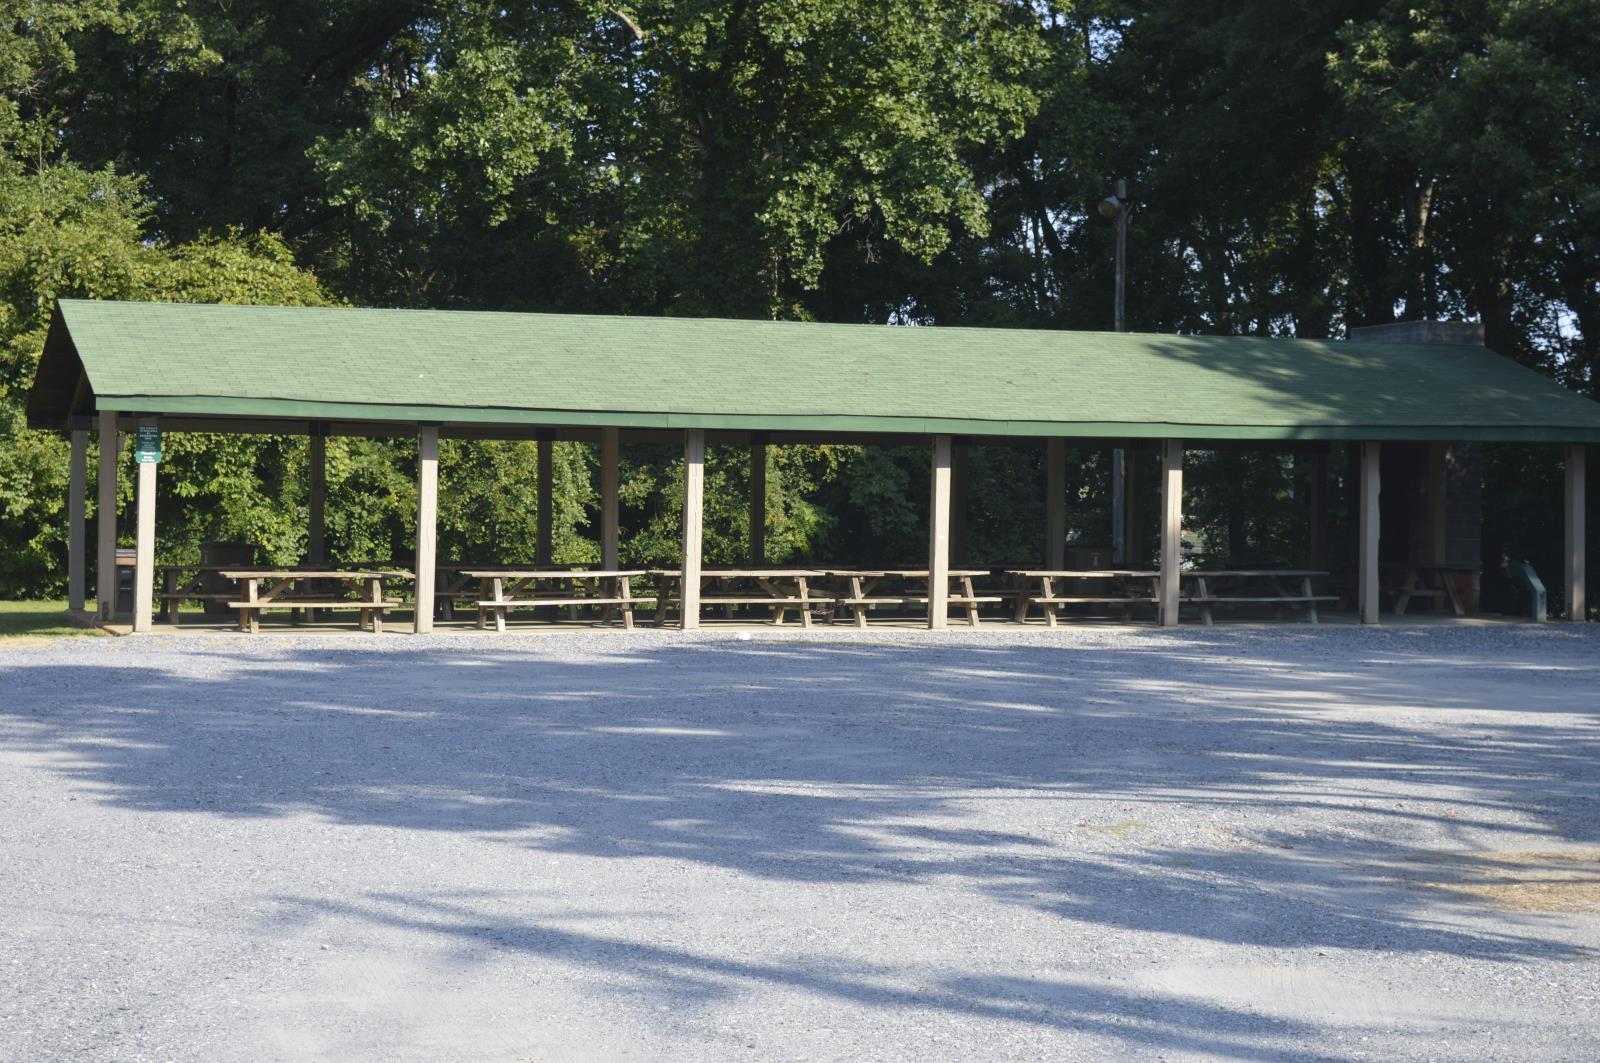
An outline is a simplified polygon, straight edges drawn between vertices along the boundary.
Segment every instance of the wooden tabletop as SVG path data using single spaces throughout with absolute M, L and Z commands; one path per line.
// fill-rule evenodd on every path
M 795 568 L 755 568 L 745 569 L 723 568 L 702 568 L 701 578 L 772 578 L 821 577 L 827 574 L 824 570 Z M 682 575 L 681 569 L 658 569 L 648 569 L 650 575 L 678 578 Z
M 622 577 L 638 577 L 646 574 L 646 570 L 592 570 L 536 568 L 532 569 L 510 569 L 495 568 L 478 570 L 456 569 L 461 574 L 472 578 L 557 579 L 613 578 Z
M 1185 578 L 1208 577 L 1290 577 L 1296 578 L 1326 576 L 1328 572 L 1319 570 L 1265 569 L 1243 570 L 1223 570 L 1196 569 L 1180 571 L 1180 577 Z
M 282 569 L 278 570 L 260 569 L 229 569 L 218 571 L 227 579 L 378 579 L 394 577 L 414 578 L 411 573 L 401 570 L 382 570 Z
M 316 566 L 282 569 L 266 567 L 244 567 L 233 565 L 170 564 L 156 566 L 156 572 L 174 572 L 219 573 L 230 578 L 239 578 L 240 574 L 277 576 L 282 577 L 286 574 L 327 576 L 328 572 L 326 566 Z M 373 573 L 388 576 L 414 578 L 408 570 L 379 568 L 370 569 L 362 568 L 348 571 L 364 574 Z
M 556 572 L 567 570 L 570 566 L 550 564 L 546 565 L 519 563 L 507 564 L 497 564 L 473 562 L 442 562 L 435 565 L 436 571 L 446 571 L 464 574 L 468 571 L 495 571 L 499 572 L 518 571 Z
M 1479 567 L 1470 565 L 1455 565 L 1428 563 L 1396 562 L 1380 562 L 1380 568 L 1401 569 L 1424 572 L 1476 573 L 1480 571 Z
M 1062 578 L 1153 578 L 1160 576 L 1159 570 L 1029 570 L 1007 569 L 1005 574 L 1033 578 L 1045 577 Z
M 830 574 L 843 575 L 878 575 L 901 578 L 928 578 L 931 570 L 925 569 L 900 569 L 898 570 L 884 570 L 880 572 L 859 572 L 847 570 L 830 570 Z M 990 575 L 992 570 L 988 569 L 964 569 L 952 568 L 948 570 L 949 577 L 977 577 Z

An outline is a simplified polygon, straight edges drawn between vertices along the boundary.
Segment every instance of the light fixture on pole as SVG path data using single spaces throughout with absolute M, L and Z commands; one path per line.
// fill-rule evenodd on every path
M 1117 179 L 1113 193 L 1098 204 L 1099 212 L 1115 225 L 1114 332 L 1126 332 L 1125 305 L 1126 244 L 1128 218 L 1132 209 L 1125 179 Z M 1116 447 L 1112 453 L 1111 484 L 1112 536 L 1112 556 L 1114 564 L 1128 561 L 1128 542 L 1126 486 L 1127 475 L 1125 450 Z
M 1125 307 L 1126 244 L 1128 219 L 1133 209 L 1128 197 L 1126 181 L 1119 178 L 1115 183 L 1114 194 L 1104 199 L 1099 205 L 1099 212 L 1116 226 L 1115 261 L 1114 332 L 1126 332 Z

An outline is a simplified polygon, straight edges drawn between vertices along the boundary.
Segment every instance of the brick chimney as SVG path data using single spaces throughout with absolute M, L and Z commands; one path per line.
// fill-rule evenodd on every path
M 1379 325 L 1350 327 L 1349 340 L 1365 342 L 1425 343 L 1484 346 L 1484 327 L 1481 323 L 1422 320 L 1411 320 Z

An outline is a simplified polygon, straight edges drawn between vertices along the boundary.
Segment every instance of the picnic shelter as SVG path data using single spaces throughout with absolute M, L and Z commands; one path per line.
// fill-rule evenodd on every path
M 381 623 L 385 569 L 337 570 L 325 564 L 325 440 L 342 435 L 415 438 L 418 456 L 414 630 L 427 633 L 434 625 L 440 438 L 574 440 L 599 446 L 602 564 L 592 574 L 612 586 L 629 574 L 618 565 L 618 451 L 624 441 L 681 445 L 684 460 L 682 551 L 670 578 L 682 627 L 701 622 L 704 458 L 708 444 L 750 447 L 753 484 L 765 471 L 764 447 L 796 442 L 926 444 L 931 476 L 927 558 L 917 593 L 930 627 L 946 627 L 952 606 L 976 609 L 976 595 L 951 572 L 952 491 L 959 493 L 959 448 L 971 444 L 1042 447 L 1046 454 L 1046 526 L 1039 530 L 1038 575 L 1048 618 L 1054 623 L 1052 574 L 1064 578 L 1068 445 L 1126 446 L 1151 455 L 1160 487 L 1159 536 L 1148 569 L 1122 573 L 1144 579 L 1159 623 L 1176 625 L 1185 594 L 1181 561 L 1184 449 L 1271 445 L 1322 455 L 1336 442 L 1360 449 L 1356 608 L 1363 623 L 1378 622 L 1382 447 L 1423 447 L 1425 525 L 1437 562 L 1444 561 L 1451 503 L 1448 470 L 1453 449 L 1502 441 L 1561 447 L 1565 464 L 1563 600 L 1570 619 L 1585 618 L 1585 448 L 1600 439 L 1600 405 L 1486 348 L 1474 327 L 1425 322 L 1354 331 L 1351 341 L 455 311 L 202 305 L 61 300 L 56 307 L 27 408 L 31 427 L 71 433 L 69 582 L 74 609 L 86 607 L 88 458 L 91 432 L 99 438 L 99 512 L 114 513 L 122 436 L 132 432 L 139 455 L 134 525 L 132 629 L 150 631 L 156 602 L 155 513 L 160 434 L 198 431 L 309 436 L 313 461 L 306 565 L 278 572 L 240 572 L 241 618 L 274 587 L 308 577 L 356 588 L 330 603 L 358 604 Z M 117 521 L 98 521 L 96 604 L 108 620 L 116 599 Z M 547 556 L 519 568 L 477 574 L 496 594 L 479 613 L 504 622 L 506 580 L 537 583 Z M 537 500 L 541 532 L 550 526 L 549 447 L 542 447 Z M 752 566 L 762 565 L 763 489 L 751 491 Z M 801 619 L 811 606 L 801 583 Z

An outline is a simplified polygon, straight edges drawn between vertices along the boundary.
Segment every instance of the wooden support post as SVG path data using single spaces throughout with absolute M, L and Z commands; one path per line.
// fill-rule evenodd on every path
M 1429 560 L 1436 565 L 1447 564 L 1448 548 L 1448 469 L 1449 443 L 1434 442 L 1429 444 L 1426 495 L 1428 519 L 1427 523 Z M 1441 578 L 1450 579 L 1448 575 L 1441 574 Z
M 1380 621 L 1379 572 L 1380 496 L 1381 489 L 1380 468 L 1381 445 L 1376 442 L 1359 443 L 1359 540 L 1358 563 L 1358 605 L 1361 623 L 1376 624 Z
M 326 446 L 327 440 L 321 425 L 313 426 L 308 449 L 309 480 L 308 491 L 308 533 L 306 558 L 309 563 L 319 565 L 326 562 L 326 529 L 325 512 L 327 477 Z
M 766 504 L 767 498 L 767 433 L 754 433 L 751 438 L 750 455 L 749 555 L 751 565 L 765 565 Z
M 115 614 L 117 580 L 116 553 L 118 522 L 118 465 L 120 452 L 116 412 L 102 411 L 98 415 L 99 453 L 99 475 L 97 517 L 97 615 L 103 620 L 110 620 Z
M 602 569 L 614 571 L 619 568 L 619 543 L 620 535 L 619 512 L 619 490 L 620 430 L 616 428 L 603 428 L 601 434 L 601 513 Z
M 541 432 L 537 438 L 537 512 L 535 560 L 537 565 L 547 566 L 552 564 L 553 510 L 553 458 L 554 442 L 549 433 Z
M 952 440 L 951 486 L 951 507 L 950 555 L 952 562 L 959 567 L 968 564 L 968 515 L 970 491 L 970 445 L 964 440 Z
M 1121 553 L 1125 563 L 1132 567 L 1139 567 L 1144 563 L 1145 541 L 1143 536 L 1144 520 L 1143 499 L 1141 479 L 1146 457 L 1140 449 L 1130 448 L 1125 451 L 1124 466 L 1124 501 L 1123 538 Z
M 1586 583 L 1586 444 L 1572 444 L 1567 447 L 1565 466 L 1565 584 L 1568 621 L 1583 622 L 1587 621 Z
M 933 439 L 931 472 L 928 601 L 928 625 L 931 630 L 947 628 L 949 588 L 952 454 L 952 441 L 950 435 L 936 435 Z
M 418 432 L 418 512 L 414 569 L 416 602 L 414 618 L 414 633 L 419 634 L 431 633 L 433 629 L 437 534 L 438 476 L 438 426 L 422 425 Z
M 135 560 L 132 628 L 134 632 L 145 633 L 151 631 L 153 620 L 153 598 L 156 500 L 158 463 L 153 461 L 141 461 L 136 464 L 137 473 Z M 140 427 L 155 428 L 158 423 L 153 417 L 140 420 Z
M 1066 500 L 1066 440 L 1054 437 L 1047 442 L 1046 498 L 1046 547 L 1044 563 L 1046 569 L 1059 570 L 1065 568 Z
M 1327 567 L 1327 523 L 1328 517 L 1327 504 L 1328 458 L 1327 453 L 1319 453 L 1312 456 L 1310 464 L 1309 503 L 1309 568 L 1321 571 Z
M 682 523 L 682 550 L 680 590 L 680 627 L 685 630 L 698 629 L 700 617 L 705 449 L 705 434 L 703 429 L 690 429 L 685 432 L 684 470 L 683 474 L 684 492 Z
M 1126 559 L 1123 553 L 1125 542 L 1125 450 L 1119 446 L 1111 452 L 1110 491 L 1112 560 L 1116 564 L 1125 563 Z
M 86 492 L 88 431 L 75 429 L 71 434 L 69 466 L 68 509 L 68 569 L 69 609 L 80 613 L 86 606 Z
M 1160 443 L 1161 477 L 1161 510 L 1159 586 L 1160 590 L 1159 618 L 1162 626 L 1177 626 L 1180 613 L 1180 580 L 1182 545 L 1183 444 L 1181 440 L 1167 439 Z

